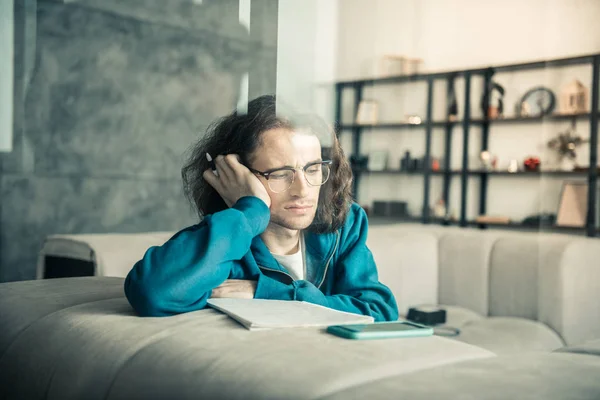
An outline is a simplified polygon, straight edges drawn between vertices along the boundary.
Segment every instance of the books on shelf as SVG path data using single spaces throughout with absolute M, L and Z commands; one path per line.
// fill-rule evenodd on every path
M 483 223 L 492 224 L 510 224 L 511 222 L 510 218 L 505 216 L 504 216 L 479 215 L 481 216 L 476 217 L 475 222 L 478 223 L 485 224 Z

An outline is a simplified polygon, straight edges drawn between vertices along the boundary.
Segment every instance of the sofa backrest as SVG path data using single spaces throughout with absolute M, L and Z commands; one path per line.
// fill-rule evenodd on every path
M 461 306 L 485 316 L 501 316 L 520 317 L 544 322 L 572 343 L 583 337 L 600 337 L 600 239 L 548 233 L 532 233 L 503 230 L 483 230 L 415 224 L 371 225 L 367 242 L 376 259 L 380 278 L 395 294 L 401 313 L 405 313 L 411 306 L 422 304 L 441 304 Z
M 544 322 L 560 334 L 567 343 L 576 343 L 580 338 L 600 338 L 600 240 L 570 235 L 526 233 L 503 230 L 483 230 L 415 224 L 394 224 L 390 225 L 371 225 L 367 242 L 377 262 L 380 280 L 391 288 L 396 297 L 401 313 L 406 313 L 409 307 L 421 304 L 440 304 L 461 306 L 485 316 L 504 316 L 521 317 Z M 174 232 L 151 232 L 142 234 L 76 235 L 55 235 L 48 238 L 40 252 L 37 277 L 44 277 L 46 255 L 64 257 L 94 263 L 95 275 L 124 277 L 150 246 L 163 244 Z

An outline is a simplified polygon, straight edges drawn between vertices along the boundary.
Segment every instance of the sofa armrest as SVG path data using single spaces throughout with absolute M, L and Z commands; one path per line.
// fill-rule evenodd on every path
M 77 260 L 94 264 L 94 275 L 101 276 L 125 277 L 136 262 L 141 259 L 148 248 L 164 244 L 175 232 L 149 232 L 151 233 L 127 234 L 98 234 L 52 235 L 47 237 L 38 255 L 37 278 L 42 279 L 45 275 L 47 257 L 58 257 L 66 259 Z
M 600 338 L 600 240 L 591 238 L 575 238 L 567 243 L 562 249 L 558 245 L 556 255 L 549 252 L 544 264 L 540 265 L 539 276 L 539 309 L 538 320 L 545 323 L 557 331 L 563 338 L 568 345 L 578 344 L 593 339 Z

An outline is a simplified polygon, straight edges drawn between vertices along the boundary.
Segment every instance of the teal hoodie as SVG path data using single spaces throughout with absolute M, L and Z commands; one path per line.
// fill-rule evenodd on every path
M 372 316 L 377 321 L 389 321 L 398 319 L 397 306 L 393 295 L 389 289 L 379 281 L 375 263 L 372 254 L 366 245 L 368 222 L 364 210 L 353 202 L 343 227 L 335 232 L 323 234 L 305 232 L 306 280 L 294 280 L 282 265 L 273 257 L 260 237 L 270 221 L 270 210 L 264 202 L 256 197 L 249 196 L 239 199 L 233 207 L 207 216 L 198 224 L 185 229 L 177 233 L 163 245 L 149 248 L 143 258 L 135 264 L 125 280 L 125 295 L 140 316 L 166 316 L 198 310 L 205 307 L 213 289 L 228 279 L 242 279 L 258 281 L 254 298 L 265 299 L 306 301 L 342 311 Z

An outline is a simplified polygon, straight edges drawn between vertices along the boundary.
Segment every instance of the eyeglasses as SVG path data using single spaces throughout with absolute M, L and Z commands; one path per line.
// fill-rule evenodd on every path
M 332 163 L 331 159 L 330 160 L 322 161 L 310 163 L 301 168 L 285 167 L 264 172 L 259 171 L 248 167 L 250 171 L 265 178 L 271 191 L 278 193 L 284 192 L 290 188 L 294 182 L 295 176 L 297 170 L 302 170 L 307 183 L 312 186 L 321 186 L 326 183 L 330 175 L 330 166 Z

